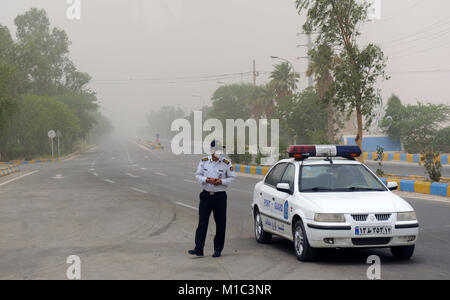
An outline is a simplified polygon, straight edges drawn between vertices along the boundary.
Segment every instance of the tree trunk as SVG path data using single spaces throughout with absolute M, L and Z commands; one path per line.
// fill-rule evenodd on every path
M 328 128 L 327 132 L 328 140 L 329 143 L 333 144 L 335 143 L 334 126 L 334 114 L 332 101 L 331 98 L 328 102 L 327 112 L 328 114 L 328 124 Z
M 360 147 L 361 151 L 363 151 L 362 145 L 363 137 L 363 124 L 361 108 L 361 104 L 357 104 L 356 106 L 357 120 L 357 132 L 356 142 L 359 147 Z M 362 164 L 364 161 L 364 160 L 363 156 L 360 156 L 359 160 Z

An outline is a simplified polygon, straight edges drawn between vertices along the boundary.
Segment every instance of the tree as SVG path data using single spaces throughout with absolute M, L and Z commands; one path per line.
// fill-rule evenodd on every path
M 296 89 L 298 80 L 301 76 L 297 73 L 294 73 L 292 68 L 290 64 L 286 62 L 284 62 L 274 66 L 274 70 L 272 71 L 270 76 L 271 80 L 269 86 L 272 90 L 275 97 L 278 101 L 282 101 L 282 100 L 292 96 Z
M 438 151 L 440 144 L 444 144 L 444 142 L 436 142 L 438 136 L 441 130 L 444 136 L 446 129 L 441 129 L 442 124 L 450 120 L 450 106 L 443 104 L 438 105 L 432 104 L 424 104 L 419 102 L 415 105 L 408 105 L 404 106 L 396 95 L 392 95 L 388 101 L 385 116 L 380 125 L 388 135 L 394 139 L 400 139 L 406 151 L 410 153 L 419 153 L 428 148 L 432 151 Z
M 280 118 L 281 134 L 283 138 L 282 140 L 288 143 L 291 142 L 289 138 L 295 135 L 298 138 L 297 143 L 308 144 L 322 144 L 327 142 L 326 130 L 327 120 L 327 113 L 325 107 L 319 104 L 320 101 L 315 89 L 309 88 L 297 95 L 293 96 L 294 100 L 292 106 L 290 107 L 291 112 L 287 118 Z M 285 110 L 282 107 L 281 110 Z
M 371 124 L 373 116 L 373 108 L 380 102 L 373 87 L 379 78 L 388 79 L 385 73 L 386 59 L 380 47 L 370 44 L 361 50 L 357 43 L 357 37 L 361 35 L 359 29 L 363 23 L 368 22 L 367 13 L 370 5 L 368 2 L 360 3 L 355 0 L 324 0 L 320 1 L 306 0 L 296 0 L 296 5 L 299 12 L 307 10 L 307 20 L 303 27 L 305 33 L 319 32 L 315 43 L 319 45 L 328 44 L 339 57 L 339 62 L 333 69 L 336 96 L 334 102 L 336 107 L 341 111 L 346 111 L 349 117 L 354 110 L 357 116 L 357 143 L 362 149 L 363 129 Z M 363 119 L 365 117 L 365 125 Z
M 264 87 L 256 86 L 249 84 L 232 84 L 219 87 L 214 93 L 211 99 L 212 101 L 212 107 L 208 115 L 208 118 L 215 118 L 220 120 L 223 122 L 227 119 L 241 119 L 246 120 L 257 114 L 264 115 L 264 112 L 257 112 L 260 110 L 255 108 L 260 104 L 261 99 L 267 96 L 267 92 Z
M 333 70 L 339 61 L 339 58 L 334 53 L 331 47 L 327 44 L 323 44 L 315 47 L 309 51 L 310 62 L 306 73 L 307 77 L 315 75 L 316 87 L 317 94 L 321 102 L 327 106 L 327 131 L 328 143 L 334 143 L 336 132 L 336 124 L 339 123 L 337 113 L 333 105 L 335 94 L 334 85 Z
M 19 74 L 23 81 L 21 85 L 21 93 L 26 93 L 38 95 L 55 95 L 58 91 L 58 87 L 64 84 L 65 72 L 66 66 L 71 64 L 68 57 L 70 42 L 65 32 L 57 28 L 50 29 L 50 22 L 45 11 L 36 8 L 32 8 L 24 14 L 16 17 L 15 22 L 17 29 L 17 42 L 15 48 L 15 58 Z
M 49 154 L 51 150 L 47 134 L 49 130 L 59 130 L 63 135 L 62 144 L 65 149 L 71 149 L 79 134 L 79 122 L 73 111 L 65 104 L 53 98 L 41 96 L 32 96 L 28 95 L 23 97 L 19 101 L 19 110 L 13 117 L 0 144 L 7 149 L 2 150 L 11 158 L 16 158 L 20 157 L 30 159 L 35 155 L 42 155 Z
M 10 34 L 8 28 L 0 25 L 0 137 L 2 133 L 5 125 L 11 114 L 12 115 L 16 106 L 15 100 L 16 98 L 16 91 L 15 82 L 16 70 L 12 64 L 12 53 L 14 45 Z

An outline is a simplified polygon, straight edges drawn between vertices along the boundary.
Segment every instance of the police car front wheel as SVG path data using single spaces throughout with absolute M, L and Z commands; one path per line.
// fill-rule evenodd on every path
M 301 220 L 299 220 L 295 223 L 293 232 L 294 238 L 294 246 L 295 254 L 298 260 L 301 261 L 309 261 L 313 260 L 316 256 L 317 252 L 317 250 L 311 247 L 310 247 L 305 230 L 303 224 Z
M 258 210 L 256 210 L 254 218 L 255 218 L 254 222 L 255 236 L 257 242 L 263 244 L 270 243 L 272 236 L 270 233 L 264 231 L 262 218 Z

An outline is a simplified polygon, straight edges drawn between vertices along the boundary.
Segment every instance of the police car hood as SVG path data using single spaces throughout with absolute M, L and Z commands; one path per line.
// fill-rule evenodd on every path
M 303 197 L 310 201 L 324 213 L 391 213 L 401 211 L 413 211 L 412 207 L 404 200 L 391 192 L 387 191 L 383 192 L 348 192 L 326 193 L 302 193 L 302 197 Z

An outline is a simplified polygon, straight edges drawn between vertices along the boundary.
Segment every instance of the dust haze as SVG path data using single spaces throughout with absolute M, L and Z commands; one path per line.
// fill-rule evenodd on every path
M 71 41 L 71 58 L 80 70 L 93 76 L 90 86 L 97 94 L 103 113 L 110 118 L 119 134 L 134 137 L 138 130 L 147 124 L 146 115 L 164 105 L 172 105 L 182 108 L 186 113 L 210 103 L 211 94 L 221 85 L 241 82 L 250 83 L 254 80 L 250 74 L 255 59 L 258 73 L 257 84 L 265 84 L 275 62 L 270 56 L 280 56 L 292 61 L 297 72 L 301 73 L 300 90 L 307 86 L 306 70 L 308 61 L 296 58 L 306 56 L 306 49 L 297 45 L 306 43 L 306 36 L 299 33 L 305 20 L 304 16 L 298 16 L 294 0 L 132 0 L 126 1 L 82 0 L 81 20 L 69 20 L 66 15 L 68 4 L 64 1 L 15 0 L 2 2 L 0 12 L 0 23 L 9 27 L 14 37 L 14 18 L 32 7 L 44 8 L 47 12 L 52 26 L 65 30 Z M 398 0 L 394 1 L 382 1 L 381 19 L 367 24 L 363 29 L 362 42 L 373 41 L 379 44 L 389 58 L 387 70 L 391 77 L 389 81 L 378 83 L 385 101 L 394 92 L 406 103 L 421 101 L 433 103 L 449 103 L 450 31 L 440 31 L 437 22 L 448 17 L 450 2 L 445 0 L 418 1 L 414 0 Z M 429 38 L 415 40 L 413 35 L 433 26 L 437 27 Z M 212 75 L 232 74 L 218 79 Z M 410 35 L 408 39 L 399 39 Z M 206 79 L 198 80 L 202 75 Z

